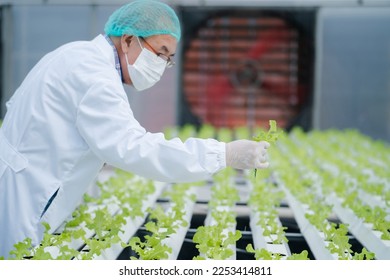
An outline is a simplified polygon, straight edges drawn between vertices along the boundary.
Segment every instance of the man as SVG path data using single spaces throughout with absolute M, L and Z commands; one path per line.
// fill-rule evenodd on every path
M 0 131 L 0 256 L 8 257 L 14 244 L 30 237 L 34 245 L 38 245 L 43 235 L 42 222 L 47 222 L 54 231 L 76 208 L 87 188 L 93 181 L 104 163 L 120 168 L 151 179 L 169 182 L 200 181 L 228 166 L 241 169 L 252 168 L 267 168 L 266 151 L 269 143 L 241 140 L 225 143 L 210 139 L 190 139 L 183 143 L 178 138 L 168 141 L 162 133 L 149 133 L 134 119 L 123 85 L 128 84 L 140 91 L 152 86 L 158 81 L 166 68 L 174 64 L 173 59 L 180 36 L 180 23 L 174 11 L 165 4 L 153 1 L 135 1 L 120 8 L 112 14 L 105 26 L 105 35 L 99 35 L 91 41 L 74 42 L 64 45 L 43 57 L 30 72 L 7 104 L 7 113 Z

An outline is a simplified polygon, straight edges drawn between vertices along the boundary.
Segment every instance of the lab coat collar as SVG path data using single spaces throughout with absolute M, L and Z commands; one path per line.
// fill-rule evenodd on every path
M 115 63 L 115 67 L 117 71 L 120 76 L 122 81 L 123 81 L 123 79 L 121 69 L 120 61 L 118 52 L 113 42 L 109 36 L 105 34 L 104 37 L 110 45 L 112 48 L 114 55 Z
M 100 50 L 107 60 L 109 60 L 113 67 L 116 68 L 116 66 L 115 55 L 111 45 L 109 43 L 104 36 L 105 35 L 100 34 L 97 36 L 92 40 Z M 120 74 L 119 72 L 118 74 L 122 81 L 122 71 L 120 67 Z M 120 66 L 120 62 L 119 65 Z

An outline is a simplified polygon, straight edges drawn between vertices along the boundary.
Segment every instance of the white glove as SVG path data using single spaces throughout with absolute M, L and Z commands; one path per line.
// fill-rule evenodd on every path
M 262 141 L 258 142 L 249 140 L 235 140 L 226 144 L 226 165 L 232 167 L 236 169 L 253 169 L 251 168 L 262 169 L 266 168 L 270 165 L 267 161 L 267 149 L 270 145 L 267 141 Z

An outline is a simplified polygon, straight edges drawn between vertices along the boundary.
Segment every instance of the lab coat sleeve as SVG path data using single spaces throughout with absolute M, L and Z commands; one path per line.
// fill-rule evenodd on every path
M 206 139 L 190 138 L 183 143 L 178 137 L 167 141 L 162 133 L 150 133 L 145 130 L 134 117 L 122 85 L 114 86 L 108 83 L 103 84 L 99 83 L 91 87 L 81 101 L 78 108 L 77 119 L 77 126 L 81 135 L 95 154 L 108 164 L 150 179 L 167 182 L 192 182 L 207 179 L 213 174 L 226 167 L 225 150 L 225 143 L 212 139 Z

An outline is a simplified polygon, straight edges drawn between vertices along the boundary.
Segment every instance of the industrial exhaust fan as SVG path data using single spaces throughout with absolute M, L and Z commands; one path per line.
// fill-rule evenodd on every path
M 200 123 L 213 125 L 218 128 L 223 127 L 233 128 L 242 126 L 253 127 L 267 127 L 270 119 L 276 120 L 280 127 L 287 128 L 293 125 L 308 105 L 311 80 L 308 74 L 312 60 L 312 56 L 308 55 L 310 48 L 310 41 L 298 27 L 278 14 L 250 11 L 246 10 L 227 13 L 215 13 L 210 15 L 198 25 L 191 38 L 184 43 L 182 80 L 184 103 Z

